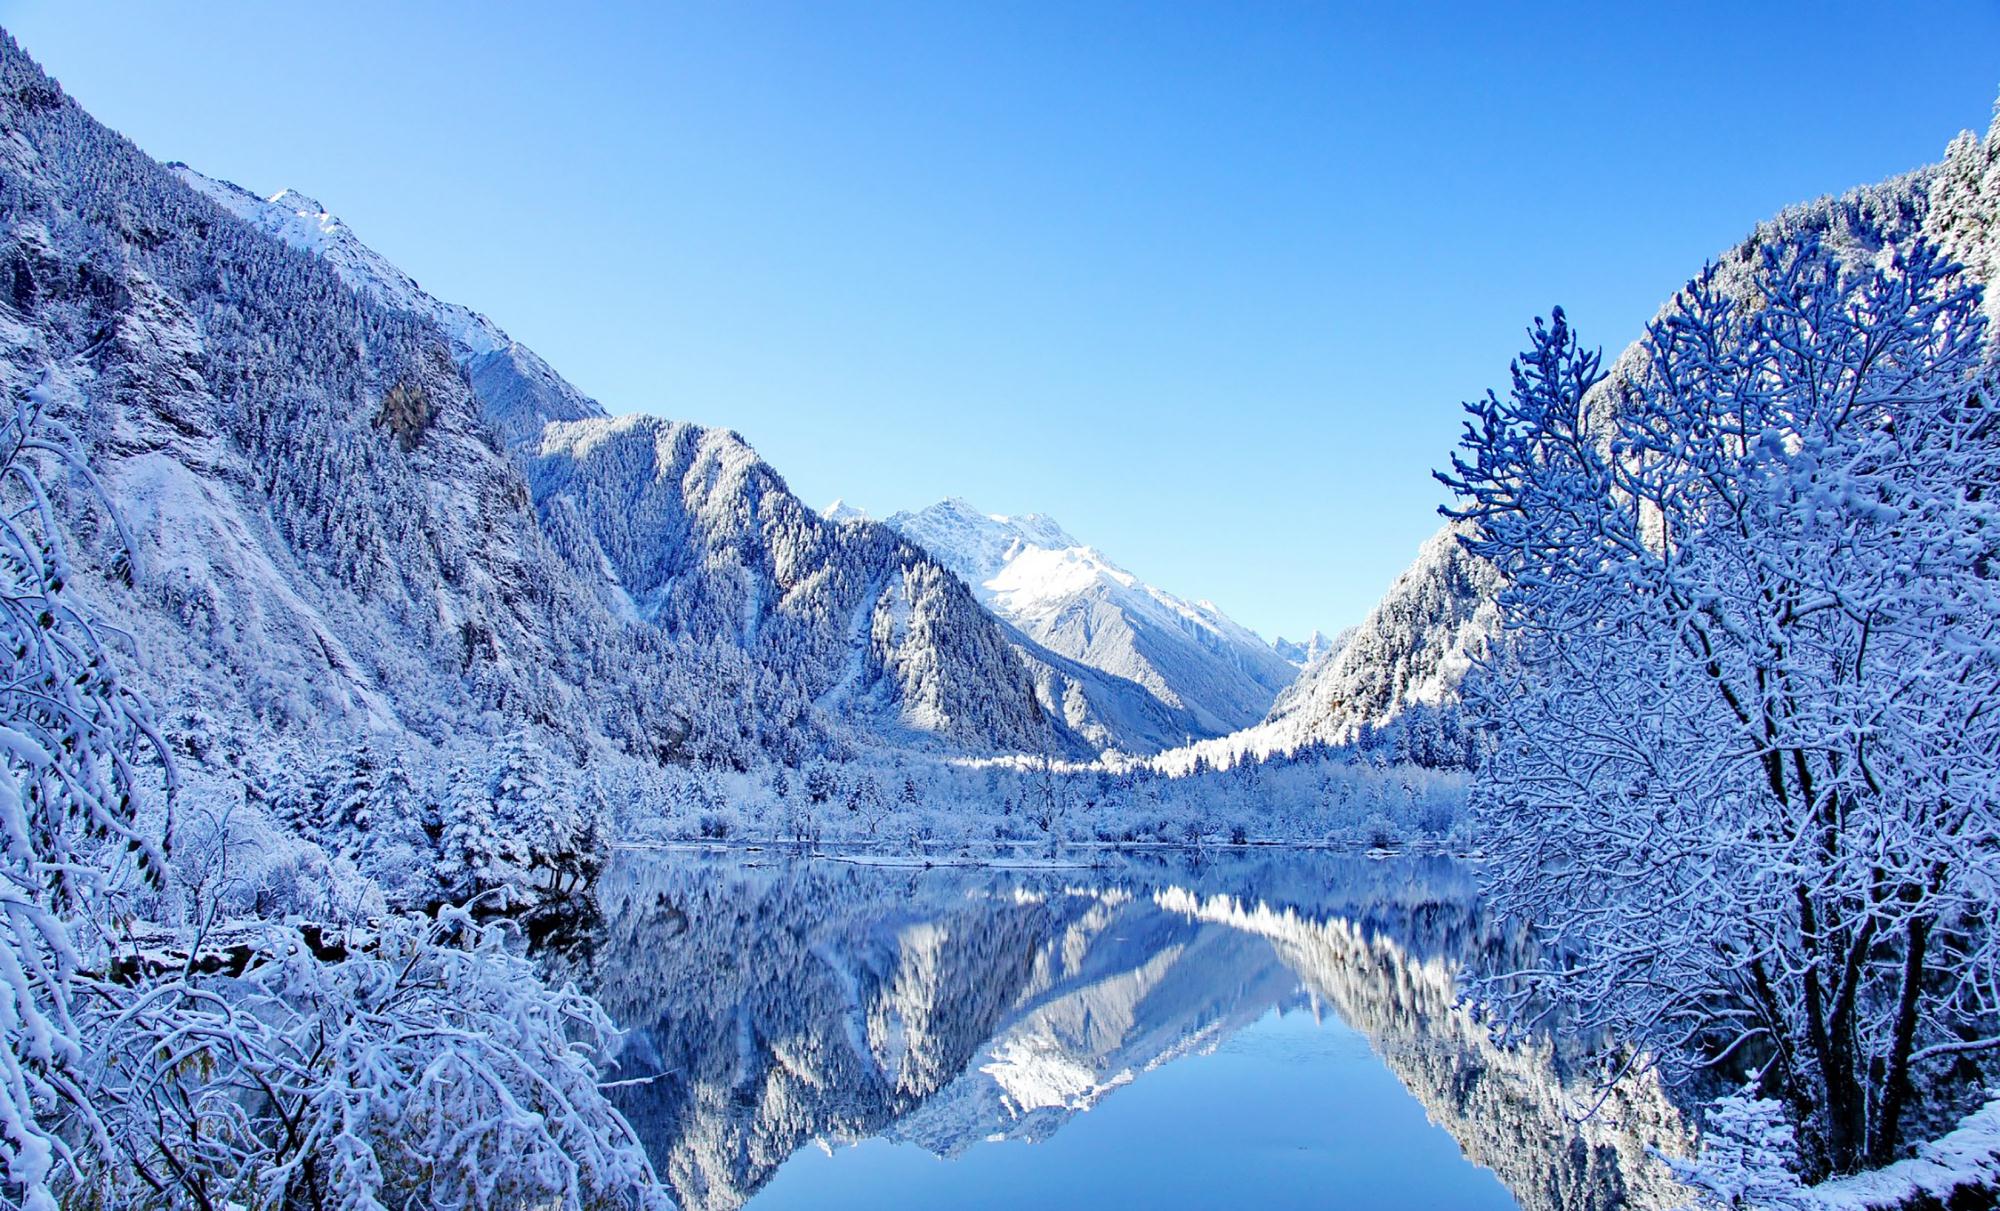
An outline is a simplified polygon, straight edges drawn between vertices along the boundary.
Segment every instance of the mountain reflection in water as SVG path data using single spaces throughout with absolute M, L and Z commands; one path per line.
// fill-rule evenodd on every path
M 1286 1182 L 1333 1182 L 1298 1194 L 1307 1205 L 1388 1206 L 1365 1193 L 1406 1174 L 1413 1193 L 1457 1181 L 1450 1205 L 1495 1205 L 1473 1195 L 1494 1176 L 1527 1211 L 1673 1207 L 1685 1199 L 1648 1147 L 1685 1152 L 1686 1127 L 1653 1085 L 1628 1081 L 1581 1123 L 1580 1111 L 1599 1100 L 1551 1043 L 1503 1051 L 1453 999 L 1453 972 L 1520 960 L 1520 939 L 1480 913 L 1471 871 L 1445 857 L 1370 858 L 1301 851 L 1085 855 L 1091 866 L 910 868 L 746 851 L 626 851 L 600 882 L 601 922 L 548 960 L 557 975 L 582 982 L 627 1029 L 614 1093 L 682 1207 L 731 1209 L 750 1201 L 804 1145 L 869 1143 L 864 1164 L 803 1154 L 794 1167 L 812 1198 L 777 1183 L 774 1204 L 826 1203 L 839 1177 L 881 1185 L 870 1206 L 899 1206 L 899 1181 L 910 1204 L 1032 1201 L 1052 1184 L 1161 1164 L 1129 1142 L 1148 1113 L 1220 1120 L 1171 1143 L 1170 1168 L 1228 1167 L 1227 1186 L 1245 1207 L 1283 1205 Z M 996 1141 L 1044 1141 L 1108 1098 L 1102 1132 L 1022 1152 L 978 1152 Z M 1410 1110 L 1395 1147 L 1358 1147 L 1355 1133 L 1400 1121 L 1386 1098 Z M 1465 1159 L 1421 1160 L 1432 1123 L 1450 1133 Z M 1145 1196 L 1155 1206 L 1203 1204 L 1199 1182 Z M 1366 1049 L 1309 1033 L 1323 1014 L 1366 1040 Z M 963 1163 L 904 1173 L 914 1148 Z M 1256 1132 L 1298 1138 L 1299 1160 L 1277 1154 Z M 1245 1058 L 1275 1046 L 1294 1049 L 1282 1067 Z M 1148 1081 L 1121 1124 L 1118 1090 Z M 1380 1074 L 1386 1069 L 1423 1109 L 1419 1116 Z M 1225 1062 L 1165 1067 L 1183 1056 L 1214 1054 Z M 1315 1113 L 1312 1096 L 1331 1090 L 1339 1098 Z

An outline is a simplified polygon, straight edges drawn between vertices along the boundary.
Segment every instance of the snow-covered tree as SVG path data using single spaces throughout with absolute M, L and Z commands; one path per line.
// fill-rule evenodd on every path
M 1794 1129 L 1780 1103 L 1739 1092 L 1714 1100 L 1705 1112 L 1699 1157 L 1695 1161 L 1677 1160 L 1671 1164 L 1678 1179 L 1697 1194 L 1696 1206 L 1705 1211 L 1803 1211 L 1813 1206 L 1795 1172 L 1798 1152 Z
M 0 683 L 0 1184 L 25 1207 L 54 1210 L 52 1186 L 61 1173 L 109 1137 L 80 1067 L 86 1049 L 74 1001 L 86 962 L 101 963 L 113 944 L 117 899 L 134 881 L 157 886 L 165 876 L 166 837 L 142 827 L 142 802 L 173 791 L 173 767 L 146 704 L 123 686 L 106 649 L 103 625 L 76 601 L 64 527 L 45 486 L 49 472 L 73 474 L 94 489 L 95 482 L 70 436 L 44 418 L 49 398 L 39 388 L 18 400 L 0 431 Z M 54 1130 L 65 1118 L 76 1125 L 71 1133 Z
M 384 758 L 373 741 L 365 737 L 342 752 L 335 753 L 319 768 L 321 811 L 307 834 L 330 850 L 351 858 L 358 854 L 382 810 L 381 801 L 386 772 Z
M 810 803 L 819 804 L 828 802 L 837 789 L 837 780 L 828 766 L 823 763 L 814 763 L 807 771 L 803 783 L 806 796 Z
M 1503 642 L 1477 675 L 1472 707 L 1496 734 L 1478 791 L 1501 905 L 1549 929 L 1558 959 L 1514 985 L 1527 996 L 1550 999 L 1680 1073 L 1701 1067 L 1752 1080 L 1794 1117 L 1806 1175 L 1855 1169 L 1896 1155 L 1909 1102 L 1950 1058 L 1996 1046 L 1996 755 L 2000 755 L 2000 604 L 1992 577 L 2000 439 L 1978 370 L 1983 332 L 1977 291 L 1922 242 L 1858 267 L 1812 240 L 1768 247 L 1733 290 L 1713 270 L 1693 282 L 1648 333 L 1638 366 L 1611 392 L 1558 311 L 1515 367 L 1512 395 L 1476 403 L 1448 484 L 1461 495 L 1471 550 L 1502 571 Z
M 455 763 L 447 777 L 433 822 L 425 830 L 435 835 L 436 855 L 433 874 L 440 893 L 448 902 L 461 903 L 470 898 L 512 883 L 526 860 L 514 836 L 499 828 L 486 778 L 462 761 Z

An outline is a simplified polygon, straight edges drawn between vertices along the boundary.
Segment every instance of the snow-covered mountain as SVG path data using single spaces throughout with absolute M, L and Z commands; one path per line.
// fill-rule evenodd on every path
M 1348 632 L 1338 647 L 1329 645 L 1274 702 L 1265 723 L 1291 737 L 1340 743 L 1351 739 L 1362 724 L 1383 725 L 1414 704 L 1440 705 L 1456 700 L 1458 687 L 1477 650 L 1498 623 L 1492 599 L 1500 584 L 1491 566 L 1467 553 L 1458 540 L 1459 527 L 1449 525 L 1424 543 L 1412 565 L 1399 575 L 1362 624 Z
M 367 732 L 428 746 L 525 727 L 575 760 L 733 767 L 877 736 L 973 751 L 1089 752 L 1092 746 L 1045 708 L 1013 637 L 945 569 L 883 527 L 822 522 L 737 435 L 646 418 L 615 421 L 478 313 L 433 299 L 309 199 L 284 191 L 266 200 L 183 169 L 168 170 L 90 118 L 10 40 L 0 37 L 0 381 L 11 400 L 38 386 L 77 433 L 136 537 L 136 583 L 101 572 L 78 583 L 132 637 L 139 680 L 161 705 L 194 771 L 228 779 L 276 741 L 306 747 Z M 93 522 L 86 567 L 112 568 L 107 528 Z
M 1198 737 L 1233 731 L 1260 718 L 1298 671 L 1281 653 L 1206 601 L 1188 601 L 1141 581 L 1043 515 L 1003 516 L 983 513 L 964 501 L 952 498 L 919 511 L 893 514 L 886 523 L 927 550 L 970 583 L 985 604 L 1044 648 L 1099 671 L 1137 684 Z
M 779 483 L 783 504 L 759 514 L 715 493 L 713 481 L 691 481 L 683 487 L 706 498 L 690 515 L 687 499 L 668 511 L 678 518 L 713 511 L 697 529 L 727 549 L 688 543 L 678 521 L 637 533 L 620 497 L 646 496 L 652 509 L 664 507 L 653 485 L 673 480 L 677 457 L 609 459 L 604 443 L 632 452 L 649 442 L 662 453 L 677 442 L 707 443 L 711 457 L 679 454 L 696 465 L 736 469 L 722 480 L 742 492 L 762 492 L 776 477 L 737 435 L 627 418 L 607 425 L 562 426 L 602 419 L 606 413 L 481 313 L 433 298 L 313 199 L 288 189 L 266 198 L 175 164 L 181 179 L 261 230 L 328 261 L 349 285 L 388 305 L 430 318 L 449 338 L 491 422 L 507 443 L 530 460 L 537 505 L 554 532 L 593 531 L 592 544 L 610 541 L 616 552 L 568 550 L 585 572 L 606 570 L 619 589 L 656 580 L 664 568 L 707 569 L 675 579 L 671 602 L 636 603 L 614 596 L 614 610 L 705 636 L 730 633 L 778 665 L 816 667 L 814 704 L 898 734 L 950 732 L 964 705 L 951 664 L 922 654 L 928 645 L 969 644 L 990 661 L 1011 695 L 1022 689 L 1015 669 L 985 642 L 990 627 L 963 614 L 966 604 L 953 596 L 950 609 L 913 609 L 918 581 L 939 595 L 952 592 L 921 564 L 819 578 L 802 592 L 793 578 L 813 570 L 810 561 L 777 560 L 770 554 L 788 539 L 774 532 L 776 548 L 731 527 L 747 515 L 795 535 L 817 529 Z M 1150 753 L 1183 741 L 1199 729 L 1182 713 L 1159 707 L 1134 687 L 1095 674 L 1007 631 L 1034 702 L 1053 727 L 1016 719 L 1001 747 Z M 839 500 L 823 512 L 826 550 L 865 551 L 889 558 L 879 526 L 848 531 L 840 523 L 869 523 L 868 514 Z M 602 511 L 571 516 L 562 512 L 579 478 L 563 464 L 580 451 L 599 452 L 588 475 Z M 902 669 L 908 683 L 886 694 L 862 659 L 879 634 L 885 647 L 876 663 Z M 895 580 L 897 590 L 874 598 L 884 615 L 879 627 L 864 602 L 844 600 L 857 587 L 886 586 Z M 832 610 L 839 624 L 796 625 L 804 610 Z M 910 618 L 921 624 L 914 647 L 908 643 Z M 778 625 L 764 626 L 762 612 L 784 614 Z M 961 686 L 975 699 L 988 692 L 967 682 Z
M 820 515 L 826 520 L 838 523 L 843 522 L 858 522 L 871 520 L 869 514 L 864 510 L 838 498 L 821 511 Z
M 604 414 L 598 404 L 575 389 L 536 354 L 513 340 L 487 317 L 463 305 L 443 302 L 423 291 L 416 281 L 366 244 L 316 200 L 289 188 L 263 198 L 234 184 L 207 176 L 183 163 L 168 165 L 185 183 L 262 232 L 328 262 L 348 285 L 371 296 L 388 307 L 425 316 L 449 338 L 454 354 L 474 384 L 489 419 L 509 443 L 533 443 L 546 423 Z
M 1305 640 L 1299 641 L 1288 640 L 1281 636 L 1274 639 L 1271 645 L 1274 651 L 1297 668 L 1303 669 L 1342 646 L 1352 637 L 1354 628 L 1348 628 L 1331 637 L 1316 629 Z

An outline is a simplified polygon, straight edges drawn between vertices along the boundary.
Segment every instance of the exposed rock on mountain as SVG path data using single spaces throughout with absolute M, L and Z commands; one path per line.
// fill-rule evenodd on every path
M 883 525 L 829 523 L 801 503 L 737 434 L 637 415 L 556 423 L 547 428 L 528 470 L 538 507 L 551 529 L 580 529 L 583 539 L 564 553 L 581 575 L 599 571 L 615 590 L 614 607 L 674 635 L 733 644 L 764 668 L 779 670 L 819 707 L 855 721 L 977 745 L 1036 751 L 1062 747 L 1069 738 L 1045 716 L 1004 634 L 956 577 Z
M 1272 649 L 1288 662 L 1301 669 L 1306 667 L 1344 645 L 1352 636 L 1353 628 L 1349 628 L 1330 638 L 1317 629 L 1304 641 L 1292 641 L 1279 636 L 1272 641 Z

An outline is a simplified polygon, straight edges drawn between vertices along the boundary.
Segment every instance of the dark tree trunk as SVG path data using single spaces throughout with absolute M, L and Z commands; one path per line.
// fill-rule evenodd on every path
M 1901 986 L 1888 1066 L 1881 1094 L 1881 1110 L 1869 1148 L 1868 1163 L 1877 1167 L 1891 1163 L 1900 1145 L 1901 1119 L 1910 1087 L 1910 1065 L 1914 1047 L 1929 928 L 1927 918 L 1913 917 L 1908 925 Z

